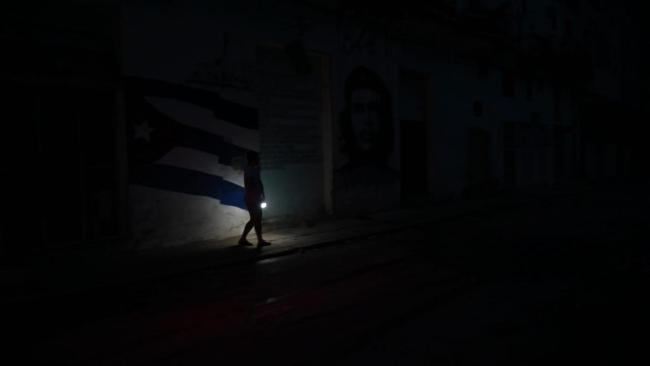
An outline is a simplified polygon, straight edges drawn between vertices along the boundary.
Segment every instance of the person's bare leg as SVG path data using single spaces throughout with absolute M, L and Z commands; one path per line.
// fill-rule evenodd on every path
M 258 241 L 259 242 L 260 241 L 262 236 L 261 225 L 261 215 L 259 212 L 255 211 L 256 212 L 251 212 L 251 223 L 253 224 Z
M 246 238 L 247 236 L 250 232 L 254 225 L 253 221 L 253 217 L 251 213 L 251 217 L 249 220 L 245 225 L 244 230 L 240 239 L 238 243 L 241 245 L 252 245 L 252 243 L 248 242 Z
M 262 236 L 262 214 L 261 209 L 256 211 L 252 218 L 258 242 L 258 247 L 269 245 L 270 245 L 270 243 L 264 240 Z
M 255 231 L 257 238 L 258 242 L 259 242 L 263 241 L 262 236 L 262 230 L 261 223 L 261 219 L 257 218 L 254 224 Z

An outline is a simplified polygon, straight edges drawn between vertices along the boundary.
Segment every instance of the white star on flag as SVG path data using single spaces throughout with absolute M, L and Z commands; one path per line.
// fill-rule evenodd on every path
M 150 142 L 151 134 L 154 130 L 151 126 L 150 128 L 148 121 L 142 121 L 144 122 L 138 124 L 134 126 L 134 139 L 142 138 L 143 139 L 148 142 Z

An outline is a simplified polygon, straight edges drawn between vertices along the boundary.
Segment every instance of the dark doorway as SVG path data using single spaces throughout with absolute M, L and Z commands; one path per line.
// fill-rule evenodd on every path
M 554 126 L 553 130 L 554 136 L 553 135 L 554 145 L 554 155 L 555 175 L 555 179 L 559 181 L 565 178 L 566 172 L 566 158 L 565 153 L 566 149 L 565 144 L 566 133 L 564 129 L 560 126 Z
M 5 116 L 6 136 L 4 140 L 2 156 L 3 176 L 2 191 L 1 252 L 10 256 L 28 254 L 36 250 L 59 248 L 117 236 L 117 210 L 115 205 L 117 193 L 114 110 L 114 94 L 109 91 L 97 91 L 50 86 L 15 84 L 6 83 L 2 88 L 10 98 Z
M 503 124 L 503 168 L 504 184 L 507 189 L 513 189 L 516 184 L 516 151 L 515 124 L 511 122 L 508 122 Z
M 468 187 L 467 185 L 466 196 L 481 196 L 490 192 L 491 188 L 491 170 L 490 135 L 488 131 L 478 128 L 473 128 L 468 131 L 467 159 Z
M 41 175 L 42 188 L 47 192 L 41 204 L 43 219 L 43 236 L 48 247 L 59 247 L 106 238 L 117 234 L 116 199 L 117 189 L 116 170 L 114 96 L 110 91 L 100 91 L 59 88 L 41 89 L 40 96 L 39 138 L 42 164 Z
M 400 74 L 399 101 L 398 106 L 401 137 L 401 192 L 402 202 L 406 204 L 414 204 L 426 202 L 428 195 L 428 172 L 429 166 L 428 162 L 427 125 L 427 107 L 428 79 L 427 75 L 416 71 L 401 69 Z
M 41 234 L 39 227 L 41 219 L 39 205 L 45 183 L 40 178 L 40 169 L 37 139 L 36 110 L 36 94 L 28 86 L 6 82 L 3 82 L 2 92 L 6 99 L 3 112 L 3 118 L 2 161 L 2 191 L 1 195 L 2 229 L 2 254 L 13 255 L 26 254 L 31 247 L 37 247 L 41 245 Z
M 425 123 L 420 121 L 415 121 L 403 120 L 401 123 L 401 176 L 402 200 L 408 203 L 412 203 L 426 199 L 427 193 L 427 157 L 426 128 Z

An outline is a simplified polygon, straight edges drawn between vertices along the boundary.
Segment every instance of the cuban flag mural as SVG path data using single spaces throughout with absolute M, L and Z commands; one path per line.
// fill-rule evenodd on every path
M 137 245 L 141 247 L 182 244 L 188 242 L 227 237 L 238 235 L 242 225 L 248 218 L 243 199 L 243 167 L 247 150 L 259 151 L 258 109 L 254 106 L 224 98 L 220 93 L 207 89 L 159 80 L 131 77 L 127 81 L 127 125 L 131 214 L 131 224 Z

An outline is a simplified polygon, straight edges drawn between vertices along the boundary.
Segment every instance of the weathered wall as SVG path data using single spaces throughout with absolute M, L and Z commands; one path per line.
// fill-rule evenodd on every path
M 141 247 L 179 244 L 192 241 L 227 237 L 237 235 L 248 216 L 243 201 L 243 159 L 247 150 L 259 151 L 259 110 L 255 85 L 255 43 L 237 31 L 232 32 L 228 23 L 233 18 L 208 6 L 204 12 L 197 12 L 190 4 L 170 3 L 166 6 L 145 2 L 131 2 L 124 7 L 124 64 L 128 129 L 131 227 L 137 244 Z
M 145 245 L 158 245 L 237 235 L 248 216 L 242 204 L 242 158 L 246 150 L 261 151 L 262 173 L 270 208 L 265 211 L 266 219 L 307 218 L 329 212 L 347 216 L 399 206 L 401 198 L 400 119 L 422 118 L 426 126 L 426 193 L 435 200 L 461 197 L 469 185 L 503 185 L 507 175 L 504 160 L 504 123 L 549 127 L 558 122 L 552 112 L 556 102 L 548 84 L 534 90 L 528 99 L 526 82 L 515 79 L 513 98 L 502 94 L 504 76 L 498 64 L 481 73 L 476 61 L 456 55 L 454 50 L 391 43 L 389 33 L 353 14 L 326 14 L 291 3 L 272 4 L 256 1 L 217 4 L 198 0 L 152 7 L 148 0 L 126 4 L 124 52 L 129 108 L 132 226 L 136 237 Z M 548 145 L 515 151 L 513 181 L 517 185 L 548 183 L 553 177 L 553 151 Z M 400 70 L 411 70 L 426 77 L 426 106 L 413 106 L 407 87 L 400 92 Z M 526 133 L 516 132 L 519 145 L 527 142 Z M 475 111 L 476 102 L 482 107 L 478 116 Z M 560 107 L 567 110 L 566 95 Z

